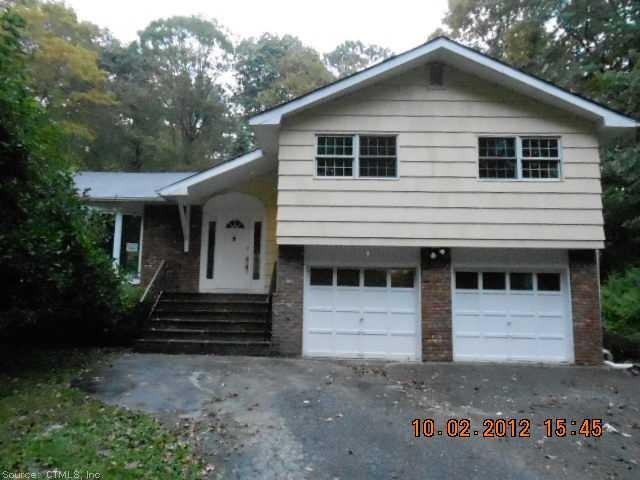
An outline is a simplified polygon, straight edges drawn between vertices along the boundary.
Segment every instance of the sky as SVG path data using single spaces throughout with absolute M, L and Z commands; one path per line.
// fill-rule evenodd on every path
M 321 0 L 312 2 L 303 0 L 66 0 L 67 4 L 74 8 L 80 18 L 109 29 L 120 40 L 127 42 L 136 38 L 136 33 L 153 20 L 176 15 L 201 15 L 206 18 L 215 18 L 230 31 L 235 40 L 268 32 L 281 35 L 287 33 L 297 36 L 306 44 L 323 53 L 329 52 L 344 40 L 360 40 L 366 43 L 373 43 L 389 48 L 396 53 L 412 48 L 426 41 L 430 33 L 440 26 L 447 7 L 447 0 L 396 0 L 392 2 L 376 0 Z

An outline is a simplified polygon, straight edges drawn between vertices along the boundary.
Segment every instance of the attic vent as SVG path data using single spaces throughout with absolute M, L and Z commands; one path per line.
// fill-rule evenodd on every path
M 444 85 L 443 70 L 443 65 L 440 63 L 431 63 L 429 66 L 429 81 L 431 86 L 436 86 L 441 87 Z

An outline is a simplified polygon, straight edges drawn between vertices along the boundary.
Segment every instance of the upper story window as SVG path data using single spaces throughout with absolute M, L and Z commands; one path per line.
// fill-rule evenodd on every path
M 560 150 L 558 138 L 550 137 L 479 137 L 479 177 L 490 179 L 560 179 Z
M 316 175 L 320 177 L 386 178 L 397 178 L 397 144 L 395 136 L 385 135 L 318 135 L 317 140 Z
M 354 136 L 318 136 L 317 143 L 317 175 L 333 177 L 335 176 L 344 177 L 349 177 L 353 176 L 354 151 L 353 145 L 354 141 Z

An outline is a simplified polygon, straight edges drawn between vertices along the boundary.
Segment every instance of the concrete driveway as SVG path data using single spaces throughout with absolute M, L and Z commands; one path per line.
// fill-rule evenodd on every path
M 147 411 L 186 430 L 210 466 L 209 478 L 252 479 L 389 479 L 496 478 L 513 479 L 562 478 L 603 479 L 640 478 L 640 378 L 625 372 L 596 368 L 484 365 L 359 363 L 266 358 L 125 354 L 114 356 L 109 365 L 93 373 L 89 388 L 104 402 Z M 450 417 L 471 419 L 472 430 L 482 431 L 483 418 L 526 418 L 532 420 L 531 438 L 450 438 L 446 435 L 414 439 L 412 419 L 434 418 L 437 428 L 445 431 L 445 422 Z M 586 418 L 600 418 L 607 424 L 603 438 L 586 438 L 579 435 L 545 439 L 543 424 L 545 417 L 581 421 Z

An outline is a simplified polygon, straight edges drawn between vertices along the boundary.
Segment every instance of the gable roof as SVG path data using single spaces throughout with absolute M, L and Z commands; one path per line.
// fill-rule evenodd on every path
M 157 194 L 163 197 L 184 197 L 193 194 L 198 195 L 198 190 L 203 188 L 212 189 L 219 189 L 241 179 L 256 175 L 263 174 L 275 168 L 272 157 L 266 157 L 260 149 L 257 149 L 186 177 L 157 189 Z
M 416 67 L 428 61 L 440 61 L 505 86 L 526 95 L 571 111 L 578 115 L 599 121 L 603 128 L 638 128 L 640 124 L 637 120 L 593 101 L 561 88 L 551 83 L 517 69 L 505 63 L 444 37 L 438 37 L 431 41 L 393 57 L 373 66 L 255 115 L 249 119 L 250 126 L 259 127 L 278 126 L 284 117 L 302 111 Z
M 127 172 L 106 172 L 84 171 L 77 173 L 74 177 L 75 186 L 81 196 L 89 200 L 100 201 L 138 201 L 142 200 L 155 201 L 162 201 L 156 191 L 164 186 L 193 175 L 195 172 L 157 172 L 149 173 Z

